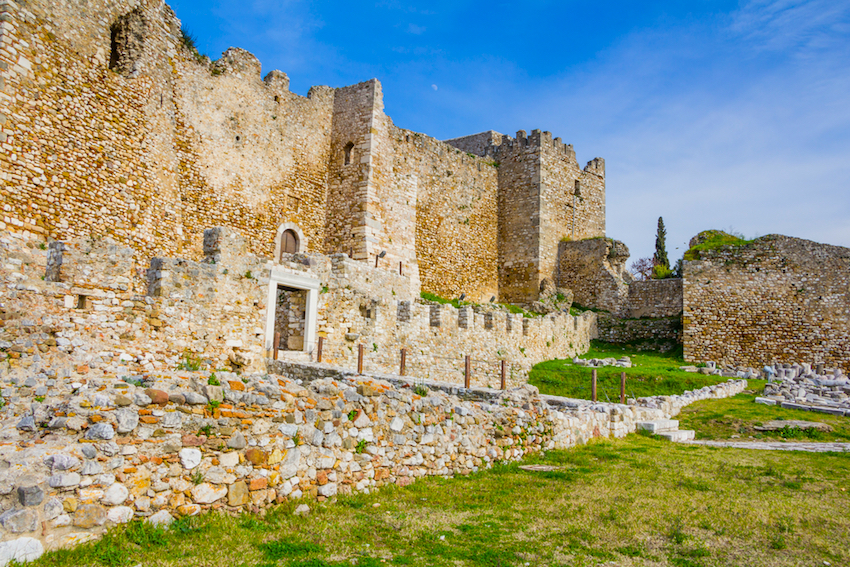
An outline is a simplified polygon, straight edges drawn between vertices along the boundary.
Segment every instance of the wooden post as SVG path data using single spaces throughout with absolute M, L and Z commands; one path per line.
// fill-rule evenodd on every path
M 378 268 L 380 256 L 375 255 L 377 256 L 376 257 L 375 268 Z
M 275 361 L 278 360 L 278 353 L 281 337 L 280 332 L 275 332 L 273 342 L 273 358 Z
M 597 370 L 595 367 L 592 371 L 591 395 L 592 402 L 597 402 Z
M 502 359 L 501 364 L 501 390 L 505 390 L 506 388 L 506 361 Z
M 403 376 L 405 375 L 406 367 L 406 348 L 402 348 L 401 350 L 400 367 L 400 375 Z
M 324 337 L 319 336 L 318 340 L 317 355 L 317 363 L 321 363 L 322 360 L 323 348 Z
M 470 388 L 471 378 L 470 373 L 471 375 L 471 356 L 467 355 L 465 357 L 465 375 L 464 388 Z
M 627 372 L 621 372 L 620 389 L 620 404 L 626 404 L 625 397 L 626 374 Z
M 358 345 L 358 374 L 362 374 L 363 372 L 364 345 L 362 343 Z

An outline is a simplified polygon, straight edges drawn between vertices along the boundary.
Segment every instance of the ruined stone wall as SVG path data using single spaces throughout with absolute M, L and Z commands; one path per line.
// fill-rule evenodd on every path
M 276 70 L 262 78 L 260 61 L 242 49 L 230 48 L 214 63 L 183 44 L 179 20 L 162 0 L 32 2 L 3 4 L 0 89 L 7 95 L 0 100 L 0 201 L 4 208 L 1 228 L 61 241 L 91 235 L 134 247 L 142 258 L 178 256 L 195 261 L 202 259 L 201 236 L 205 226 L 228 226 L 242 233 L 252 254 L 268 258 L 273 254 L 277 229 L 286 222 L 300 226 L 309 252 L 345 253 L 370 264 L 383 252 L 380 266 L 402 272 L 415 295 L 423 282 L 427 291 L 485 301 L 496 294 L 502 301 L 536 301 L 540 283 L 554 272 L 557 243 L 564 235 L 566 219 L 575 217 L 576 235 L 604 233 L 604 163 L 597 159 L 580 171 L 570 147 L 540 130 L 514 139 L 492 132 L 444 143 L 394 126 L 384 111 L 381 85 L 376 79 L 344 88 L 313 87 L 306 98 L 290 93 L 288 76 Z M 576 179 L 584 189 L 575 214 L 569 213 Z
M 682 343 L 682 320 L 680 316 L 671 317 L 630 319 L 618 318 L 608 314 L 599 314 L 597 321 L 597 331 L 599 340 L 618 344 L 629 343 L 642 350 L 656 350 L 668 348 L 674 343 Z
M 525 384 L 529 369 L 538 362 L 555 358 L 568 358 L 587 350 L 590 339 L 595 337 L 595 314 L 589 312 L 577 318 L 561 313 L 544 317 L 526 318 L 489 305 L 468 306 L 457 309 L 450 305 L 426 304 L 407 292 L 407 279 L 390 270 L 376 269 L 362 262 L 353 261 L 343 255 L 323 256 L 311 255 L 283 265 L 287 269 L 315 277 L 321 281 L 324 290 L 319 299 L 319 335 L 324 337 L 323 361 L 346 368 L 357 368 L 358 345 L 364 345 L 364 366 L 368 371 L 390 372 L 399 370 L 401 348 L 407 349 L 407 371 L 410 376 L 459 383 L 464 381 L 464 356 L 472 356 L 472 384 L 499 386 L 502 359 L 506 361 L 508 385 Z
M 583 307 L 600 309 L 624 317 L 628 312 L 628 300 L 631 277 L 624 267 L 629 255 L 628 248 L 621 242 L 606 238 L 592 238 L 585 240 L 560 242 L 558 256 L 559 260 L 556 280 L 557 286 L 571 289 L 574 294 L 574 301 Z
M 746 245 L 699 252 L 700 259 L 684 262 L 684 358 L 690 362 L 713 361 L 718 363 L 759 367 L 774 360 L 783 363 L 801 361 L 822 362 L 829 366 L 844 367 L 850 358 L 850 295 L 850 249 L 779 235 L 768 235 Z
M 328 170 L 334 90 L 327 87 L 313 87 L 306 98 L 289 92 L 287 75 L 276 71 L 261 79 L 260 63 L 250 53 L 231 48 L 211 69 L 192 59 L 182 59 L 174 63 L 176 142 L 181 176 L 179 180 L 184 247 L 199 242 L 204 229 L 210 226 L 233 226 L 249 240 L 251 252 L 272 257 L 277 228 L 284 222 L 294 222 L 302 229 L 310 250 L 324 251 L 328 194 Z M 192 256 L 198 258 L 201 252 L 196 247 Z
M 6 2 L 4 40 L 10 47 L 5 53 L 2 90 L 11 96 L 2 100 L 6 142 L 0 148 L 4 172 L 2 200 L 6 208 L 4 223 L 8 228 L 63 239 L 86 235 L 108 236 L 139 249 L 146 256 L 178 253 L 200 259 L 199 236 L 206 225 L 229 224 L 248 236 L 252 252 L 271 256 L 276 229 L 284 221 L 296 221 L 302 226 L 312 249 L 323 250 L 333 90 L 314 88 L 307 99 L 288 92 L 286 75 L 272 72 L 261 82 L 259 62 L 246 52 L 231 49 L 214 66 L 200 59 L 179 43 L 179 23 L 165 3 L 153 0 L 143 2 L 28 2 L 25 9 Z
M 408 277 L 339 255 L 302 254 L 286 255 L 282 265 L 248 254 L 246 242 L 233 230 L 216 228 L 205 233 L 203 261 L 156 257 L 145 270 L 147 287 L 134 286 L 134 277 L 143 261 L 137 252 L 107 239 L 84 239 L 43 247 L 28 247 L 10 235 L 7 245 L 10 261 L 2 266 L 9 280 L 26 285 L 26 290 L 10 295 L 10 319 L 17 320 L 4 326 L 0 339 L 35 350 L 52 340 L 52 347 L 67 346 L 84 334 L 93 333 L 102 343 L 99 350 L 110 355 L 101 361 L 88 350 L 60 349 L 67 365 L 117 370 L 118 356 L 128 359 L 120 372 L 174 368 L 185 357 L 206 359 L 211 367 L 260 369 L 269 355 L 265 333 L 267 308 L 274 308 L 276 295 L 269 290 L 273 268 L 319 280 L 317 332 L 325 338 L 324 360 L 355 369 L 358 344 L 367 348 L 366 369 L 388 372 L 398 368 L 401 348 L 408 349 L 408 368 L 410 375 L 462 384 L 465 355 L 473 358 L 473 384 L 499 384 L 501 360 L 506 360 L 509 384 L 523 384 L 531 367 L 542 360 L 571 357 L 586 351 L 595 332 L 595 315 L 590 312 L 580 317 L 558 314 L 530 319 L 488 305 L 460 308 L 423 304 L 411 290 Z M 30 313 L 50 329 L 33 344 L 27 326 L 17 321 L 21 313 Z M 307 344 L 307 352 L 315 358 L 315 344 Z M 21 359 L 34 363 L 29 355 Z
M 669 279 L 633 281 L 629 284 L 628 295 L 628 317 L 633 318 L 660 318 L 681 316 L 683 308 L 683 278 L 667 278 Z
M 342 495 L 394 485 L 405 486 L 422 477 L 467 474 L 543 450 L 564 449 L 597 437 L 622 437 L 636 430 L 637 422 L 669 417 L 694 400 L 731 396 L 743 390 L 747 381 L 729 382 L 682 395 L 631 400 L 629 405 L 586 403 L 539 395 L 533 386 L 502 392 L 463 389 L 435 383 L 421 384 L 416 391 L 403 377 L 380 375 L 357 375 L 322 365 L 274 364 L 270 374 L 237 375 L 229 372 L 187 371 L 144 373 L 126 380 L 114 375 L 81 374 L 45 364 L 37 375 L 13 371 L 2 374 L 2 394 L 6 402 L 0 410 L 0 509 L 0 562 L 34 560 L 46 550 L 70 547 L 96 538 L 107 529 L 140 518 L 159 526 L 210 510 L 234 513 L 264 509 L 274 504 L 302 498 L 326 501 Z

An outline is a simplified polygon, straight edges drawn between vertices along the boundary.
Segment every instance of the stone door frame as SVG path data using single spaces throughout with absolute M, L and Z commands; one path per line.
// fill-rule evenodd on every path
M 308 353 L 312 352 L 316 344 L 317 334 L 318 296 L 320 292 L 321 283 L 319 279 L 298 273 L 289 272 L 278 266 L 272 266 L 270 271 L 266 313 L 264 349 L 271 354 L 273 347 L 275 328 L 275 314 L 277 307 L 277 293 L 279 285 L 307 292 L 304 331 L 304 344 L 303 351 Z

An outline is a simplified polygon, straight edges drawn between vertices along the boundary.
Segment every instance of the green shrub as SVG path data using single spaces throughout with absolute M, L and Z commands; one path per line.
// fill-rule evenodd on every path
M 653 267 L 652 274 L 652 279 L 665 279 L 673 277 L 673 272 L 670 268 L 663 265 L 658 264 Z

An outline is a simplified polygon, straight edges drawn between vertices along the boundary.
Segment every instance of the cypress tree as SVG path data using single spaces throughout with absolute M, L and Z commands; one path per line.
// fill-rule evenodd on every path
M 666 250 L 666 229 L 663 221 L 663 217 L 659 217 L 656 236 L 655 249 L 655 253 L 653 257 L 653 261 L 656 266 L 662 266 L 668 269 L 670 268 L 669 261 Z

